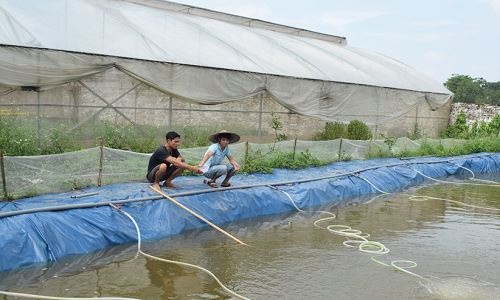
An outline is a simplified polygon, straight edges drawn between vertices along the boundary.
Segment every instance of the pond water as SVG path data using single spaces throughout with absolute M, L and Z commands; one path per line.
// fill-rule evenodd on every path
M 196 264 L 213 272 L 228 288 L 250 299 L 500 299 L 500 186 L 443 184 L 433 184 L 415 188 L 396 194 L 385 195 L 370 199 L 356 199 L 320 209 L 332 211 L 338 217 L 330 223 L 347 225 L 370 235 L 369 240 L 382 243 L 390 250 L 388 254 L 377 256 L 377 260 L 387 264 L 394 260 L 410 260 L 418 264 L 415 268 L 407 269 L 416 275 L 409 274 L 375 262 L 370 258 L 374 255 L 342 245 L 345 238 L 314 226 L 313 222 L 323 216 L 313 212 L 287 214 L 235 223 L 223 228 L 245 242 L 250 246 L 239 245 L 216 231 L 206 228 L 164 240 L 144 243 L 142 251 L 163 258 Z M 234 299 L 208 275 L 192 268 L 166 263 L 135 255 L 136 246 L 131 244 L 112 248 L 90 255 L 69 258 L 47 267 L 31 267 L 0 274 L 1 290 L 64 297 L 99 297 L 110 296 L 146 299 Z M 426 201 L 410 201 L 410 195 L 422 195 L 458 201 L 477 206 L 493 208 L 489 210 L 464 206 L 458 203 L 434 199 Z M 489 178 L 498 181 L 498 175 Z

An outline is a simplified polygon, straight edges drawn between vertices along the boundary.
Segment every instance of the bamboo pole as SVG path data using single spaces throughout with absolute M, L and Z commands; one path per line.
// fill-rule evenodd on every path
M 344 139 L 340 138 L 339 148 L 338 157 L 338 161 L 341 161 L 342 150 L 342 146 L 343 140 Z
M 293 160 L 295 160 L 296 149 L 297 143 L 297 137 L 295 137 L 293 151 Z
M 248 160 L 248 158 L 249 146 L 248 141 L 246 141 L 245 144 L 244 159 L 245 164 Z
M 5 175 L 4 162 L 3 150 L 0 149 L 0 168 L 2 180 L 2 184 L 4 197 L 6 200 L 8 197 L 7 192 Z
M 222 229 L 205 218 L 184 205 L 172 197 L 171 197 L 162 191 L 156 189 L 151 186 L 150 187 L 151 189 L 158 193 L 178 206 L 182 208 L 201 220 L 205 222 L 211 226 L 215 229 L 229 237 L 234 240 L 240 244 L 244 245 L 248 245 Z
M 100 152 L 99 166 L 98 175 L 98 179 L 97 183 L 98 187 L 101 187 L 102 183 L 103 164 L 103 139 L 100 139 L 100 144 L 99 148 Z

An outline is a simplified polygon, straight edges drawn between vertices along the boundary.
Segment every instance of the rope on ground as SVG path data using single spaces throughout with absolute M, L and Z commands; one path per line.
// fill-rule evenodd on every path
M 210 271 L 200 266 L 188 263 L 160 258 L 146 253 L 142 251 L 141 246 L 141 234 L 140 229 L 137 223 L 133 217 L 129 214 L 116 206 L 110 203 L 109 205 L 117 210 L 117 211 L 122 213 L 131 220 L 135 227 L 137 234 L 137 253 L 139 253 L 146 257 L 163 262 L 175 264 L 188 267 L 194 268 L 204 272 L 214 279 L 223 289 L 232 295 L 236 297 L 241 299 L 248 300 L 249 298 L 242 296 L 228 288 Z

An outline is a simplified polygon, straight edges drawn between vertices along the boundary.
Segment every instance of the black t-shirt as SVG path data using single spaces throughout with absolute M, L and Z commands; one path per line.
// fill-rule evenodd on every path
M 176 158 L 180 156 L 180 152 L 176 149 L 173 149 L 170 153 L 167 149 L 165 145 L 160 145 L 152 155 L 149 160 L 148 170 L 148 174 L 150 173 L 153 168 L 162 163 L 167 163 L 167 167 L 171 165 L 165 160 L 170 156 Z

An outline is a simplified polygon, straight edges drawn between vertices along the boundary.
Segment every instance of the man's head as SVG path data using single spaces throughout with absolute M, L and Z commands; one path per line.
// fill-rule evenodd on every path
M 180 143 L 180 136 L 177 132 L 171 131 L 166 133 L 166 143 L 168 148 L 173 149 L 177 149 Z

